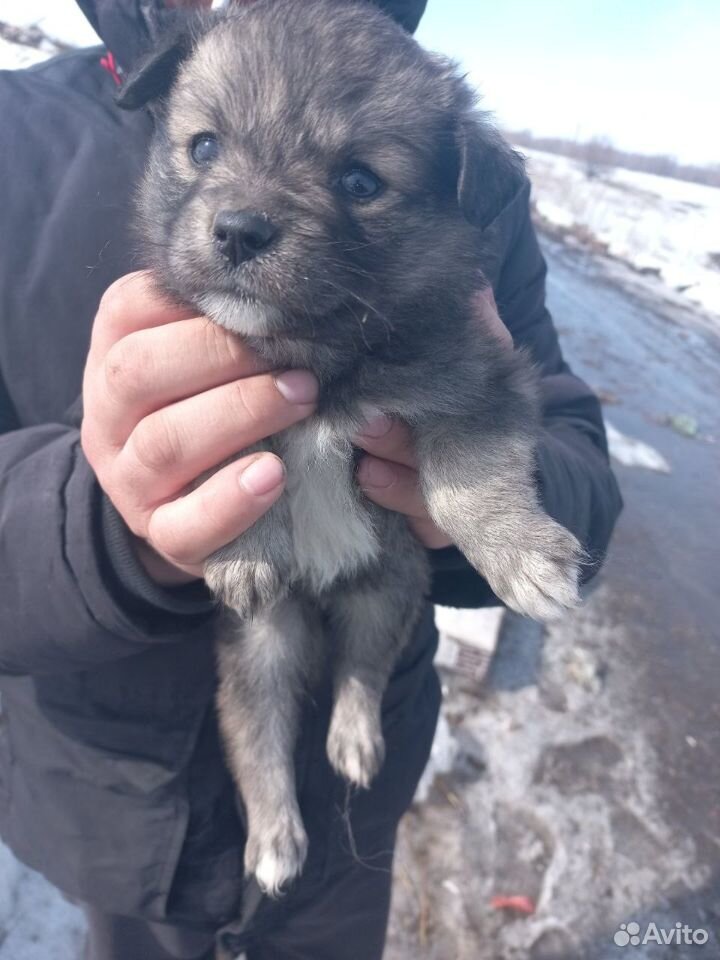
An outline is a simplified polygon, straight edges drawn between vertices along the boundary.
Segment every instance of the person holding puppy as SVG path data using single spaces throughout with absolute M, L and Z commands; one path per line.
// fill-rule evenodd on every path
M 128 233 L 131 195 L 143 165 L 152 120 L 146 115 L 122 115 L 113 104 L 114 86 L 153 40 L 160 6 L 128 0 L 80 0 L 111 53 L 78 52 L 0 81 L 7 131 L 1 150 L 4 220 L 0 322 L 0 675 L 5 724 L 0 730 L 0 830 L 17 854 L 85 906 L 89 921 L 88 960 L 210 957 L 217 937 L 226 956 L 246 951 L 249 958 L 373 959 L 383 955 L 394 833 L 427 760 L 440 700 L 432 662 L 436 639 L 430 607 L 397 666 L 384 702 L 388 760 L 370 790 L 353 798 L 350 814 L 357 855 L 348 847 L 343 785 L 327 767 L 324 738 L 327 703 L 309 704 L 296 757 L 298 789 L 311 849 L 303 875 L 282 900 L 256 903 L 242 882 L 243 822 L 220 746 L 213 703 L 216 680 L 211 639 L 216 611 L 201 578 L 205 558 L 250 527 L 280 496 L 285 481 L 283 464 L 271 454 L 251 455 L 224 467 L 195 488 L 195 479 L 255 442 L 299 422 L 315 410 L 317 383 L 306 370 L 270 370 L 232 335 L 159 297 L 148 274 L 137 272 Z M 544 301 L 544 266 L 528 216 L 526 183 L 509 200 L 492 225 L 500 264 L 494 286 L 504 325 L 489 294 L 478 298 L 478 321 L 507 345 L 527 346 L 543 374 L 545 428 L 538 453 L 538 482 L 547 511 L 577 536 L 598 565 L 621 503 L 610 471 L 598 401 L 564 364 Z M 432 554 L 434 601 L 467 607 L 496 602 L 489 588 L 430 522 L 419 494 L 410 437 L 402 424 L 375 418 L 356 442 L 366 453 L 358 468 L 358 482 L 373 501 L 409 516 L 415 533 Z M 408 30 L 417 26 L 423 2 L 380 2 Z M 75 400 L 82 387 L 84 414 Z

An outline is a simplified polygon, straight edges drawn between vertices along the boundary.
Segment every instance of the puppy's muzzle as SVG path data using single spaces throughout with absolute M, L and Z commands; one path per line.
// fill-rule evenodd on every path
M 270 248 L 278 237 L 279 229 L 270 219 L 253 211 L 243 210 L 235 211 L 226 210 L 218 212 L 213 224 L 214 242 L 220 254 L 234 268 L 245 262 L 252 259 Z

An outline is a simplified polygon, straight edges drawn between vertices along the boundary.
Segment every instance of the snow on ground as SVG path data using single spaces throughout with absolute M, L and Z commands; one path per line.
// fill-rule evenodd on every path
M 0 842 L 0 960 L 79 960 L 85 925 L 80 911 L 70 904 L 39 875 L 19 864 L 5 846 Z
M 9 42 L 0 36 L 0 69 L 23 69 L 31 66 L 48 58 L 52 53 L 32 47 Z
M 100 41 L 73 0 L 0 0 L 0 23 L 23 28 L 38 28 L 46 38 L 37 46 L 20 42 L 13 42 L 0 35 L 0 69 L 23 69 L 47 59 L 58 52 L 58 45 L 83 46 L 97 45 Z
M 662 473 L 670 473 L 670 466 L 665 458 L 656 449 L 644 442 L 621 433 L 605 416 L 605 424 L 609 450 L 613 459 L 625 466 L 643 468 Z
M 644 273 L 658 276 L 665 285 L 720 318 L 720 189 L 649 174 L 619 169 L 599 168 L 588 177 L 586 165 L 573 159 L 522 147 L 521 151 L 529 158 L 528 170 L 533 182 L 535 207 L 541 222 L 563 234 L 573 236 Z
M 91 46 L 100 42 L 74 0 L 0 0 L 0 20 L 19 26 L 38 26 L 50 37 L 72 46 Z

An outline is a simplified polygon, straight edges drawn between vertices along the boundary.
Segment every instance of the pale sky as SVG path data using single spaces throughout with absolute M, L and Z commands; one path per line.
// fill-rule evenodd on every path
M 720 0 L 428 0 L 428 9 L 417 35 L 424 45 L 458 58 L 483 94 L 483 106 L 494 111 L 499 121 L 509 129 L 532 129 L 535 133 L 584 139 L 605 134 L 620 148 L 648 153 L 669 153 L 686 162 L 720 163 Z
M 535 133 L 584 139 L 605 134 L 620 148 L 650 153 L 669 153 L 686 162 L 720 163 L 720 0 L 428 0 L 427 12 L 417 35 L 424 45 L 458 58 L 484 96 L 484 106 L 494 111 L 499 121 L 509 129 L 532 129 Z M 92 32 L 82 28 L 83 20 L 73 0 L 0 0 L 0 18 L 15 22 L 42 21 L 48 32 L 78 41 L 92 42 Z

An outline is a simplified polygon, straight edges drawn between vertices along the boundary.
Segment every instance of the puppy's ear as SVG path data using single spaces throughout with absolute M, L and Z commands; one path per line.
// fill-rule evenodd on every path
M 487 227 L 510 201 L 525 182 L 526 177 L 523 158 L 509 146 L 496 131 L 479 116 L 472 114 L 461 119 L 457 132 L 457 141 L 459 157 L 459 170 L 457 188 L 458 204 L 466 219 L 472 224 L 481 228 Z
M 116 103 L 121 109 L 134 110 L 147 105 L 167 94 L 175 81 L 182 63 L 190 56 L 197 39 L 197 32 L 188 21 L 184 20 L 165 33 L 157 45 L 126 77 L 116 97 Z

